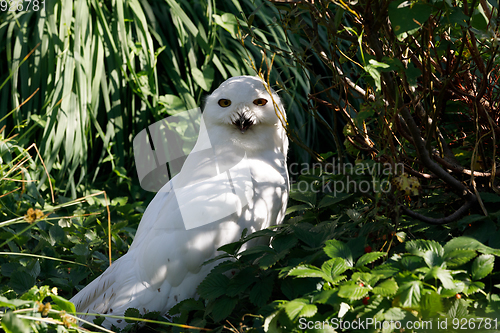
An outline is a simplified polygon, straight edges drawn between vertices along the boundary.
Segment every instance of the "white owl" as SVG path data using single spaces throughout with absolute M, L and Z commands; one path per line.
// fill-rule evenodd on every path
M 221 84 L 206 100 L 199 137 L 193 151 L 188 157 L 180 173 L 170 180 L 154 198 L 146 209 L 128 253 L 116 261 L 101 275 L 71 299 L 78 312 L 121 315 L 129 308 L 137 308 L 141 313 L 159 311 L 164 314 L 179 301 L 195 296 L 197 287 L 217 263 L 201 266 L 205 261 L 221 254 L 216 250 L 221 246 L 238 240 L 246 227 L 249 233 L 283 222 L 289 190 L 289 182 L 286 162 L 288 146 L 288 139 L 283 125 L 285 118 L 283 105 L 275 92 L 267 89 L 260 78 L 251 76 L 232 77 Z M 121 328 L 126 326 L 125 320 L 106 318 L 102 325 L 109 328 L 112 324 Z M 265 240 L 255 239 L 245 244 L 242 250 Z M 82 316 L 91 321 L 93 316 Z

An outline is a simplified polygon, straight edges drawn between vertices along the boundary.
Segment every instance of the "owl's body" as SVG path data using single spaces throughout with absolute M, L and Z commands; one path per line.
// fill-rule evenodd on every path
M 238 240 L 246 227 L 250 233 L 282 222 L 288 198 L 289 185 L 286 161 L 288 142 L 285 131 L 273 104 L 273 98 L 280 113 L 285 114 L 278 96 L 274 93 L 272 99 L 259 78 L 243 76 L 232 78 L 226 81 L 208 97 L 203 116 L 206 132 L 200 134 L 198 141 L 180 173 L 164 186 L 147 207 L 128 253 L 116 261 L 101 275 L 70 300 L 76 305 L 77 312 L 122 315 L 129 308 L 137 308 L 141 313 L 159 311 L 164 314 L 179 301 L 195 296 L 197 287 L 216 264 L 202 265 L 205 261 L 218 255 L 217 248 Z M 229 202 L 235 202 L 233 212 L 210 223 L 191 228 L 186 228 L 186 212 L 193 211 L 208 221 Z M 204 164 L 216 162 L 219 169 L 224 163 L 221 158 L 237 161 L 217 172 L 228 177 L 204 177 Z M 234 164 L 240 160 L 251 181 L 238 180 L 240 173 L 234 173 Z M 127 324 L 119 319 L 107 318 L 103 325 L 109 327 L 113 324 L 118 327 L 123 327 Z M 205 158 L 196 152 L 209 151 L 211 146 L 214 153 L 213 158 Z M 243 184 L 246 199 L 237 196 L 238 184 Z M 180 199 L 180 190 L 184 190 L 191 200 Z M 244 245 L 251 246 L 262 239 L 254 239 Z M 215 189 L 230 188 L 229 193 L 221 193 Z M 202 208 L 200 202 L 210 203 Z M 82 317 L 88 320 L 94 316 Z

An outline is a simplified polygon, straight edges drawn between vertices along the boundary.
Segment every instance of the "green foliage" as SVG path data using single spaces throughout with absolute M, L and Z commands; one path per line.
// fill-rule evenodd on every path
M 280 11 L 280 24 L 290 37 L 287 41 L 291 54 L 270 46 L 266 48 L 284 57 L 293 56 L 310 79 L 311 87 L 307 109 L 327 133 L 316 132 L 326 145 L 317 152 L 334 151 L 333 164 L 374 161 L 389 164 L 401 190 L 407 195 L 381 197 L 387 206 L 402 207 L 403 214 L 431 223 L 446 223 L 457 220 L 478 200 L 483 214 L 492 206 L 482 200 L 483 194 L 497 198 L 500 193 L 493 179 L 498 172 L 498 115 L 495 105 L 499 92 L 497 83 L 498 61 L 498 44 L 490 37 L 496 34 L 497 7 L 487 1 L 474 1 L 463 5 L 448 1 L 359 1 L 347 3 L 334 3 L 330 2 L 277 5 Z M 426 200 L 439 200 L 446 194 L 450 209 L 436 213 L 428 210 L 421 201 L 409 198 L 417 195 Z M 316 160 L 326 166 L 331 161 L 316 153 Z M 472 176 L 473 180 L 465 187 L 464 179 Z M 495 79 L 486 79 L 491 74 Z M 341 170 L 337 174 L 347 173 Z
M 59 332 L 74 332 L 78 331 L 76 324 L 77 320 L 75 316 L 75 307 L 72 303 L 57 295 L 57 288 L 51 289 L 47 286 L 38 287 L 34 286 L 18 299 L 10 299 L 0 296 L 0 305 L 6 309 L 0 313 L 2 327 L 6 332 L 19 333 L 38 331 L 48 331 L 56 329 Z M 47 300 L 48 302 L 42 303 Z
M 75 288 L 82 288 L 91 272 L 98 274 L 108 267 L 109 260 L 106 254 L 108 249 L 107 239 L 108 233 L 107 223 L 100 222 L 107 208 L 102 193 L 98 196 L 90 196 L 76 200 L 64 200 L 59 204 L 52 203 L 50 196 L 41 194 L 36 188 L 37 172 L 44 167 L 36 163 L 31 154 L 37 154 L 33 146 L 26 150 L 13 138 L 0 141 L 0 212 L 2 219 L 0 226 L 0 271 L 0 307 L 5 308 L 0 314 L 2 328 L 7 332 L 26 332 L 56 329 L 60 331 L 76 331 L 75 306 L 67 300 Z M 116 198 L 111 201 L 110 210 L 114 223 L 111 227 L 113 260 L 126 253 L 143 212 L 143 203 L 127 204 L 127 198 Z
M 241 35 L 239 25 L 249 26 L 241 20 L 240 13 L 254 11 L 263 4 L 242 1 L 216 2 L 212 0 L 192 2 L 184 1 L 119 1 L 103 4 L 98 1 L 62 1 L 47 1 L 41 11 L 0 11 L 0 36 L 4 42 L 0 47 L 1 68 L 0 83 L 0 126 L 6 125 L 9 135 L 20 134 L 20 144 L 36 143 L 49 173 L 53 178 L 56 193 L 73 197 L 89 194 L 89 188 L 102 183 L 111 189 L 113 184 L 126 184 L 135 195 L 141 195 L 136 182 L 126 176 L 133 176 L 133 137 L 152 123 L 170 115 L 202 106 L 203 96 L 228 77 L 255 73 L 251 63 L 259 64 L 262 57 L 261 50 L 248 39 L 242 44 L 234 38 Z M 272 9 L 252 14 L 254 30 L 265 43 L 282 44 L 285 37 L 278 27 L 270 28 L 274 15 Z M 286 85 L 297 90 L 288 100 L 307 94 L 308 87 L 294 68 L 282 60 L 277 60 L 285 77 L 296 77 Z M 45 173 L 38 172 L 42 190 L 47 190 Z M 294 112 L 293 120 L 301 115 Z
M 261 2 L 257 1 L 67 1 L 46 2 L 46 11 L 0 12 L 0 126 L 0 182 L 0 270 L 0 324 L 5 332 L 74 331 L 73 305 L 65 300 L 108 267 L 107 247 L 111 244 L 113 260 L 126 253 L 146 205 L 133 173 L 133 137 L 154 121 L 201 105 L 204 95 L 230 76 L 270 70 L 270 82 L 277 85 L 288 109 L 288 133 L 293 142 L 289 162 L 292 187 L 285 224 L 243 236 L 240 241 L 221 247 L 216 266 L 198 288 L 199 299 L 184 300 L 169 311 L 178 327 L 151 326 L 158 331 L 185 332 L 184 324 L 221 331 L 286 332 L 349 330 L 340 324 L 366 320 L 407 323 L 447 323 L 450 333 L 462 328 L 489 331 L 500 310 L 498 271 L 495 261 L 500 254 L 500 220 L 498 182 L 498 56 L 497 29 L 498 5 L 491 1 L 454 2 L 442 1 Z M 156 325 L 166 320 L 157 313 L 141 314 L 137 309 L 128 309 L 126 332 L 140 329 L 136 319 Z M 112 200 L 110 234 L 104 217 L 106 202 L 96 189 L 105 189 Z M 58 200 L 50 198 L 53 185 Z M 34 141 L 41 151 L 35 158 Z
M 385 252 L 371 252 L 363 254 L 354 247 L 337 240 L 323 240 L 321 248 L 311 248 L 302 239 L 304 229 L 296 229 L 293 223 L 274 229 L 270 248 L 260 247 L 237 254 L 226 252 L 234 261 L 224 262 L 214 268 L 198 289 L 198 293 L 208 303 L 205 309 L 200 301 L 186 300 L 171 310 L 170 314 L 181 314 L 178 322 L 199 323 L 201 319 L 208 325 L 222 325 L 226 320 L 233 324 L 238 323 L 246 328 L 263 326 L 265 332 L 293 332 L 303 331 L 306 322 L 327 322 L 331 325 L 339 324 L 339 319 L 352 324 L 358 320 L 375 319 L 381 322 L 395 320 L 403 324 L 431 321 L 435 328 L 439 321 L 455 322 L 464 318 L 469 321 L 474 318 L 494 320 L 497 314 L 491 311 L 499 306 L 498 299 L 483 292 L 491 289 L 496 278 L 491 275 L 494 267 L 494 257 L 499 256 L 500 251 L 481 244 L 472 238 L 464 236 L 454 238 L 444 244 L 431 240 L 421 239 L 400 243 L 388 259 Z M 310 231 L 319 239 L 324 237 L 324 231 L 310 225 Z M 231 245 L 238 247 L 254 238 L 250 235 Z M 455 261 L 461 253 L 467 254 L 467 260 Z M 273 257 L 272 266 L 268 264 L 269 257 Z M 327 237 L 335 237 L 335 230 Z M 257 316 L 248 317 L 249 312 Z M 280 244 L 287 244 L 283 249 Z

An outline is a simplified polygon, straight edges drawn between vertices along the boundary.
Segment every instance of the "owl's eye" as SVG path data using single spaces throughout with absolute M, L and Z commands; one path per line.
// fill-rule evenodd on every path
M 222 107 L 227 107 L 231 105 L 231 100 L 227 99 L 220 99 L 218 102 L 218 104 Z
M 263 98 L 258 98 L 260 99 L 255 99 L 253 102 L 255 105 L 262 106 L 266 105 L 268 101 L 267 100 Z

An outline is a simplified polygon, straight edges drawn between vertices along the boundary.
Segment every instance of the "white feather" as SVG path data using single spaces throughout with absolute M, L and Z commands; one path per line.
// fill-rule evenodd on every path
M 279 98 L 274 92 L 270 96 L 259 77 L 242 76 L 232 78 L 226 81 L 208 97 L 203 115 L 206 133 L 201 133 L 193 152 L 189 155 L 181 172 L 162 188 L 146 209 L 128 253 L 116 261 L 101 275 L 70 300 L 76 305 L 77 312 L 122 315 L 130 307 L 136 308 L 142 313 L 159 310 L 163 315 L 179 301 L 195 296 L 197 287 L 217 262 L 202 267 L 203 262 L 219 254 L 216 249 L 228 243 L 237 241 L 245 228 L 253 232 L 282 222 L 288 198 L 289 184 L 286 162 L 288 140 L 283 125 L 284 110 Z M 186 209 L 196 216 L 210 218 L 216 215 L 223 205 L 238 198 L 235 193 L 217 191 L 227 185 L 225 179 L 218 177 L 207 178 L 199 168 L 203 160 L 198 153 L 207 147 L 207 138 L 214 150 L 220 149 L 218 165 L 222 165 L 220 156 L 226 156 L 230 162 L 236 160 L 238 154 L 231 150 L 241 151 L 246 158 L 245 168 L 249 171 L 251 192 L 246 188 L 236 189 L 244 192 L 248 202 L 240 206 L 235 202 L 235 212 L 214 222 L 190 229 L 185 226 Z M 235 123 L 242 114 L 254 124 L 243 132 Z M 102 325 L 109 327 L 113 324 L 118 327 L 126 326 L 125 321 L 107 318 Z M 218 103 L 220 99 L 231 100 L 231 106 L 221 107 Z M 263 106 L 255 105 L 254 101 L 261 98 L 269 102 Z M 179 188 L 192 199 L 187 200 L 181 199 Z M 253 239 L 246 247 L 263 240 Z M 94 316 L 85 316 L 84 319 L 92 320 Z M 232 179 L 233 184 L 239 183 L 237 179 Z M 224 151 L 229 143 L 232 148 Z M 208 158 L 207 163 L 214 162 Z

